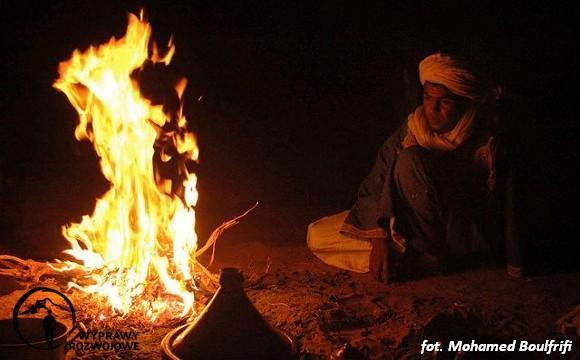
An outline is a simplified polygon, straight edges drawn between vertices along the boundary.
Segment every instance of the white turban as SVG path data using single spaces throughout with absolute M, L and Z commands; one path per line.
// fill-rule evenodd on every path
M 482 85 L 476 75 L 471 71 L 459 60 L 449 55 L 441 53 L 437 53 L 429 56 L 422 60 L 419 65 L 420 81 L 424 85 L 426 81 L 433 83 L 442 85 L 449 89 L 454 94 L 476 101 L 481 100 L 484 95 Z

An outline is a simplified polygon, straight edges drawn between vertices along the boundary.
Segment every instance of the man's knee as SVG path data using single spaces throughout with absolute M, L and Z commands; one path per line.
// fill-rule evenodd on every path
M 316 252 L 321 247 L 320 240 L 321 236 L 320 225 L 316 223 L 313 223 L 308 226 L 307 231 L 307 245 L 308 247 L 311 251 Z
M 413 146 L 402 150 L 398 155 L 396 161 L 394 165 L 394 172 L 395 178 L 405 178 L 411 175 L 415 175 L 419 173 L 425 173 L 425 166 L 428 155 L 428 150 L 418 146 Z

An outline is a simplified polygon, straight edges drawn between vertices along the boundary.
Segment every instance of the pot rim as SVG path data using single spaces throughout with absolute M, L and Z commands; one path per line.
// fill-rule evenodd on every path
M 58 348 L 67 342 L 66 340 L 71 329 L 68 325 L 64 323 L 57 320 L 57 324 L 61 324 L 64 331 L 57 336 L 54 337 L 53 343 L 58 345 L 50 349 L 42 349 L 45 350 L 52 350 Z M 14 348 L 27 347 L 31 347 L 31 345 L 41 347 L 45 342 L 45 340 L 30 342 L 30 345 L 25 343 L 26 342 L 12 343 L 3 343 L 0 339 L 0 349 Z M 30 321 L 31 320 L 37 321 L 43 319 L 35 318 L 21 318 L 20 320 Z M 4 321 L 12 323 L 12 319 L 0 319 L 0 322 Z

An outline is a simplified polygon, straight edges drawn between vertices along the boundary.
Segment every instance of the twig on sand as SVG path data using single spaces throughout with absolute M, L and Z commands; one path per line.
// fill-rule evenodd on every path
M 279 302 L 280 303 L 266 303 L 270 306 L 284 306 L 289 308 L 289 305 L 288 304 Z

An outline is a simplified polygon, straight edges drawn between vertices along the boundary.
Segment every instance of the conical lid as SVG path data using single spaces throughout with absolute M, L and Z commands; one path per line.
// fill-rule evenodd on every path
M 243 276 L 236 268 L 223 268 L 220 277 L 220 287 L 208 305 L 195 321 L 186 327 L 169 346 L 174 354 L 182 359 L 290 359 L 292 355 L 292 343 L 289 338 L 269 325 L 253 305 L 242 288 Z

